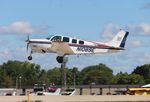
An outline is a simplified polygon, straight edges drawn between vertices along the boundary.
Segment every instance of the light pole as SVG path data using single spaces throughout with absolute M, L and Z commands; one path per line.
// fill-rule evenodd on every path
M 16 90 L 18 87 L 18 77 L 16 77 Z
M 73 80 L 74 90 L 76 86 L 76 75 L 77 69 L 75 68 L 73 68 Z
M 21 88 L 21 79 L 22 77 L 21 76 L 19 77 L 20 81 L 20 90 Z
M 93 95 L 95 94 L 92 92 L 92 86 L 96 85 L 95 84 L 95 82 L 92 82 L 90 85 L 90 94 Z

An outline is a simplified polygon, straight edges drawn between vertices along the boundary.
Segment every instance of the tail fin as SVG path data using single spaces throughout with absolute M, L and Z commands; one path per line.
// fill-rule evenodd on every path
M 115 37 L 109 42 L 108 43 L 109 45 L 115 47 L 119 47 L 124 48 L 125 46 L 126 40 L 129 33 L 130 32 L 127 32 L 122 30 L 120 31 L 119 31 Z

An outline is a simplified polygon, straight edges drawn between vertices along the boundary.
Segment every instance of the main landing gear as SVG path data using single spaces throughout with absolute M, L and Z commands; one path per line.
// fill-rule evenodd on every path
M 62 56 L 57 56 L 56 59 L 58 63 L 63 63 L 64 57 Z
M 56 59 L 58 63 L 63 64 L 61 63 L 66 63 L 68 60 L 68 58 L 64 56 L 57 56 Z

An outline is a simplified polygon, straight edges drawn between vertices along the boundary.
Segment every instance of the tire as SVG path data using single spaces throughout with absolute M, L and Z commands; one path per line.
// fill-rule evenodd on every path
M 32 60 L 32 56 L 28 56 L 28 60 Z
M 58 63 L 63 63 L 63 57 L 59 56 L 58 55 L 56 59 Z

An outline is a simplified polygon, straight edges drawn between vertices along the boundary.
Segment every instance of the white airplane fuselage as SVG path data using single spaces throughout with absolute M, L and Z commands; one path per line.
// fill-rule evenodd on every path
M 103 44 L 97 44 L 92 42 L 84 41 L 85 43 L 84 45 L 80 44 L 74 44 L 60 41 L 58 42 L 52 42 L 46 39 L 32 39 L 31 38 L 30 43 L 31 41 L 30 46 L 33 52 L 44 53 L 56 53 L 60 56 L 66 55 L 79 54 L 90 54 L 94 53 L 92 54 L 101 53 L 105 53 L 110 51 L 109 49 L 105 49 L 109 47 L 108 46 Z
M 83 40 L 70 37 L 62 36 L 52 36 L 48 38 L 44 39 L 29 39 L 27 43 L 30 46 L 32 54 L 33 53 L 58 53 L 56 54 L 60 57 L 64 57 L 66 55 L 70 55 L 91 54 L 101 54 L 117 52 L 123 50 L 125 45 L 126 39 L 129 33 L 121 30 L 113 39 L 113 40 L 107 43 L 98 42 L 90 41 Z

